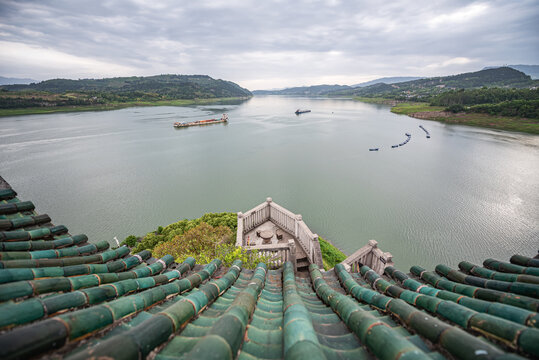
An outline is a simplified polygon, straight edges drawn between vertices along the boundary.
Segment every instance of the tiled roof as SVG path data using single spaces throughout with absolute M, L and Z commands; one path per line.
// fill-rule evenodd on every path
M 298 276 L 290 262 L 277 270 L 269 270 L 263 263 L 254 270 L 243 269 L 239 259 L 227 269 L 217 259 L 206 265 L 197 265 L 191 257 L 178 266 L 170 255 L 154 260 L 148 250 L 132 255 L 127 247 L 111 250 L 107 242 L 90 243 L 84 234 L 71 235 L 65 226 L 54 226 L 48 216 L 35 214 L 33 203 L 19 201 L 15 192 L 3 186 L 0 180 L 0 359 L 43 357 L 76 359 L 99 358 L 136 359 L 140 358 L 173 359 L 432 359 L 454 358 L 471 359 L 511 359 L 539 357 L 539 259 L 516 255 L 508 263 L 487 258 L 482 267 L 466 262 L 459 263 L 460 271 L 441 264 L 433 272 L 414 265 L 408 274 L 390 266 L 382 276 L 365 266 L 360 267 L 360 273 L 349 273 L 342 264 L 327 273 L 312 264 L 306 276 Z

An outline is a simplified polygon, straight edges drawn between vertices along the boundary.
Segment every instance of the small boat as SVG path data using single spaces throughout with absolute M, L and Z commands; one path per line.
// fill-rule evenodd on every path
M 377 151 L 380 149 L 378 148 L 370 148 L 369 151 Z
M 399 145 L 393 145 L 390 147 L 395 148 L 399 147 Z
M 312 111 L 307 109 L 301 110 L 302 109 L 297 109 L 295 112 L 296 115 L 302 114 L 304 113 L 308 113 Z
M 178 128 L 185 127 L 196 126 L 209 125 L 219 123 L 224 123 L 228 122 L 228 118 L 227 114 L 223 114 L 223 116 L 219 119 L 213 119 L 201 120 L 190 122 L 176 122 L 174 123 L 174 127 Z
M 405 133 L 406 136 L 411 137 L 411 134 L 409 133 Z
M 426 138 L 430 138 L 430 135 L 426 135 Z

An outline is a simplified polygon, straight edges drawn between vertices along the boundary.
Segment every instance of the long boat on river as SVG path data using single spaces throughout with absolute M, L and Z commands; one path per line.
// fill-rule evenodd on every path
M 176 122 L 174 123 L 174 127 L 178 128 L 183 127 L 198 126 L 209 125 L 219 123 L 226 123 L 228 122 L 228 118 L 227 114 L 223 114 L 223 116 L 219 119 L 214 119 L 200 120 L 189 122 Z

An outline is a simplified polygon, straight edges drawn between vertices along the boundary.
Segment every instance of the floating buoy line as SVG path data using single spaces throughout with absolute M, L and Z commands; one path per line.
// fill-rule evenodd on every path
M 411 134 L 409 133 L 405 133 L 406 138 L 407 139 L 402 142 L 398 144 L 392 145 L 391 144 L 391 148 L 398 148 L 398 147 L 406 145 L 409 142 L 411 138 Z M 426 138 L 430 138 L 430 134 L 427 129 L 426 129 L 421 125 L 419 125 L 419 129 L 420 127 L 426 134 Z M 381 148 L 378 147 L 374 147 L 376 148 L 369 148 L 369 151 L 377 151 Z

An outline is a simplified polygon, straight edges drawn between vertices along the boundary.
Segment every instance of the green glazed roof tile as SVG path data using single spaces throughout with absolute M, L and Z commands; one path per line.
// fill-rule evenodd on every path
M 239 260 L 217 278 L 213 277 L 221 264 L 219 260 L 194 270 L 194 259 L 189 259 L 176 270 L 169 270 L 175 259 L 168 255 L 149 266 L 145 261 L 152 256 L 148 250 L 132 256 L 127 247 L 109 251 L 107 242 L 98 242 L 83 235 L 71 235 L 65 226 L 53 226 L 48 216 L 35 213 L 33 202 L 19 200 L 13 190 L 0 190 L 0 329 L 0 358 L 5 359 L 48 356 L 70 359 L 85 359 L 89 357 L 144 358 L 151 354 L 155 359 L 236 358 L 245 360 L 276 359 L 443 359 L 448 354 L 454 358 L 520 359 L 520 355 L 539 358 L 539 320 L 538 309 L 539 259 L 518 255 L 512 256 L 509 263 L 489 258 L 480 266 L 464 261 L 459 264 L 459 271 L 443 265 L 427 270 L 418 266 L 412 267 L 410 275 L 389 266 L 384 277 L 366 267 L 358 267 L 360 273 L 348 273 L 341 264 L 325 273 L 312 264 L 305 276 L 296 276 L 291 263 L 285 263 L 281 269 L 270 270 L 262 263 L 254 270 L 242 269 Z

